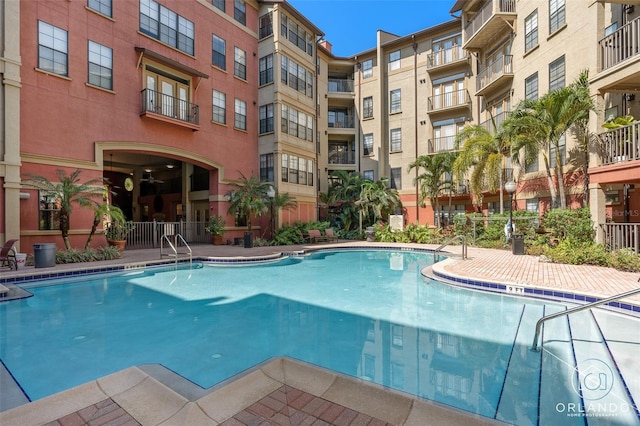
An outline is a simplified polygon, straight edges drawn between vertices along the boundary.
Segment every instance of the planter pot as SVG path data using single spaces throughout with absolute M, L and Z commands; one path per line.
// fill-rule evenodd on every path
M 111 246 L 116 247 L 120 252 L 124 251 L 126 243 L 126 240 L 107 240 L 107 241 L 110 247 Z
M 212 243 L 215 245 L 223 245 L 224 243 L 223 236 L 221 235 L 212 235 Z

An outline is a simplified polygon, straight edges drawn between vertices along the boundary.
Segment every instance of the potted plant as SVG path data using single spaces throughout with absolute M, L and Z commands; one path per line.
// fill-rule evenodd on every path
M 204 229 L 212 235 L 212 240 L 213 244 L 218 245 L 223 245 L 223 239 L 222 237 L 225 231 L 226 222 L 224 217 L 220 215 L 221 216 L 211 216 L 209 225 Z
M 123 251 L 126 243 L 126 238 L 129 233 L 135 228 L 135 224 L 131 221 L 116 220 L 112 220 L 105 228 L 105 234 L 107 241 L 109 245 L 117 247 L 119 251 Z

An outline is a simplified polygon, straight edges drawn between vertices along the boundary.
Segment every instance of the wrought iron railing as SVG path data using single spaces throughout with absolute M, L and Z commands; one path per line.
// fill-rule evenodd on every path
M 485 4 L 475 16 L 472 20 L 467 23 L 464 30 L 465 40 L 468 40 L 475 35 L 482 26 L 494 15 L 498 13 L 516 13 L 516 0 L 492 0 Z
M 331 112 L 328 121 L 328 128 L 355 128 L 355 124 L 354 120 L 353 115 L 345 115 L 331 116 Z
M 459 61 L 464 60 L 469 58 L 468 53 L 462 49 L 462 46 L 457 46 L 451 48 L 442 50 L 429 54 L 427 58 L 427 67 L 428 69 L 445 65 Z
M 207 243 L 209 238 L 205 230 L 208 222 L 187 222 L 183 221 L 177 222 L 161 222 L 153 221 L 151 222 L 134 222 L 134 228 L 127 236 L 127 249 L 159 248 L 163 235 L 181 235 L 187 243 L 191 244 L 196 243 Z
M 605 223 L 600 225 L 604 232 L 605 244 L 609 251 L 613 251 L 625 248 L 633 249 L 638 254 L 640 254 L 640 223 Z
M 470 106 L 471 102 L 471 98 L 466 88 L 454 91 L 428 97 L 428 111 L 434 111 L 456 107 L 463 106 Z
M 355 164 L 355 152 L 344 149 L 344 150 L 329 146 L 328 159 L 328 164 Z
M 141 112 L 146 113 L 151 112 L 166 117 L 172 118 L 192 124 L 199 125 L 199 106 L 185 100 L 178 98 L 150 89 L 143 89 L 141 92 L 141 106 L 142 104 Z
M 640 16 L 620 28 L 611 34 L 603 38 L 599 42 L 599 50 L 600 70 L 605 70 L 614 66 L 640 53 Z
M 599 134 L 599 138 L 601 142 L 601 147 L 602 165 L 612 164 L 636 160 L 640 159 L 640 143 L 639 139 L 640 133 L 640 122 L 638 122 Z
M 452 151 L 456 149 L 456 141 L 457 135 L 451 136 L 439 137 L 429 140 L 430 153 L 435 153 L 445 151 Z
M 354 81 L 350 79 L 340 79 L 330 78 L 328 81 L 328 92 L 354 92 Z
M 499 129 L 501 125 L 508 117 L 511 112 L 507 111 L 494 115 L 493 119 L 489 119 L 479 124 L 486 129 L 491 132 L 495 132 Z
M 476 81 L 477 86 L 476 87 L 478 92 L 501 77 L 507 75 L 513 75 L 512 59 L 513 55 L 505 55 L 489 64 L 486 68 L 479 72 Z

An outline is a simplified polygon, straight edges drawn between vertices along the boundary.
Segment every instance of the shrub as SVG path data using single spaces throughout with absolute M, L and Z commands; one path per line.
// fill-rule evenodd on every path
M 543 225 L 550 233 L 551 237 L 561 240 L 567 239 L 576 244 L 585 243 L 592 243 L 594 239 L 595 233 L 594 225 L 591 219 L 591 214 L 589 208 L 581 208 L 577 209 L 553 209 L 547 212 L 543 219 Z
M 584 264 L 589 265 L 604 266 L 606 267 L 611 266 L 611 256 L 606 250 L 604 246 L 600 244 L 594 244 L 593 242 L 585 243 L 574 243 L 567 239 L 560 241 L 556 247 L 546 249 L 544 254 L 550 258 L 553 262 L 578 265 Z
M 619 270 L 630 272 L 640 272 L 640 256 L 636 254 L 634 250 L 629 248 L 625 248 L 616 251 L 612 253 L 612 261 L 611 263 L 613 267 Z

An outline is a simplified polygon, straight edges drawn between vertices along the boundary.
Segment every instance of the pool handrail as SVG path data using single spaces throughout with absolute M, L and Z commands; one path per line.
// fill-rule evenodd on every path
M 555 318 L 591 308 L 627 297 L 636 294 L 640 293 L 640 287 L 614 296 L 579 306 L 563 311 L 558 312 L 541 317 L 537 322 L 535 328 L 535 332 L 531 349 L 533 351 L 538 352 L 540 349 L 538 342 L 541 331 L 542 325 L 545 321 Z
M 467 248 L 466 237 L 463 235 L 456 235 L 451 238 L 447 240 L 437 248 L 436 247 L 435 252 L 436 254 L 442 251 L 442 249 L 456 240 L 460 240 L 462 243 L 462 259 L 465 260 L 467 259 Z
M 193 255 L 191 247 L 188 244 L 184 239 L 181 234 L 177 233 L 173 235 L 163 234 L 160 243 L 160 255 L 161 259 L 164 255 L 164 242 L 165 240 L 173 252 L 174 253 L 167 253 L 167 256 L 174 257 L 177 264 L 179 254 L 187 254 L 189 257 L 189 261 L 191 264 Z M 187 248 L 188 252 L 183 253 L 179 253 L 177 249 L 178 243 L 179 241 Z M 169 237 L 174 237 L 174 242 L 172 243 Z

